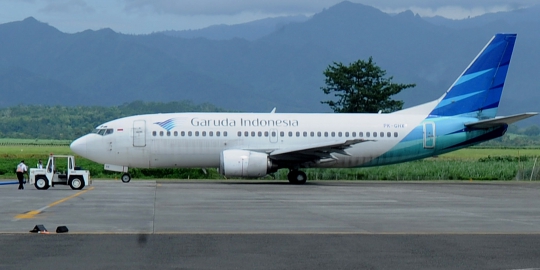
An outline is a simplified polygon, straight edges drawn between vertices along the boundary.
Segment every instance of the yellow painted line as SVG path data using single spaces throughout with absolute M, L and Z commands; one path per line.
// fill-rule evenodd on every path
M 35 218 L 35 216 L 39 214 L 46 209 L 47 209 L 54 206 L 64 202 L 70 199 L 74 198 L 87 192 L 94 189 L 94 187 L 91 187 L 87 189 L 67 197 L 54 202 L 44 207 L 37 210 L 32 210 L 28 212 L 21 214 L 16 215 L 14 219 L 16 220 L 23 219 L 28 219 Z

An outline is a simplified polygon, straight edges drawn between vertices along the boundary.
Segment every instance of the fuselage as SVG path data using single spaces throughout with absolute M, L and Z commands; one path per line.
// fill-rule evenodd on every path
M 450 117 L 428 118 L 424 115 L 406 114 L 300 114 L 254 113 L 174 113 L 132 116 L 108 122 L 97 127 L 95 132 L 84 136 L 73 142 L 72 149 L 77 153 L 98 163 L 140 168 L 171 168 L 216 167 L 220 166 L 220 155 L 224 150 L 239 149 L 267 153 L 280 149 L 299 147 L 308 148 L 312 145 L 336 142 L 334 141 L 361 139 L 362 143 L 353 144 L 345 153 L 332 153 L 335 158 L 314 163 L 306 163 L 301 167 L 325 167 L 340 168 L 383 165 L 415 160 L 445 153 L 500 136 L 505 132 L 506 126 L 481 130 L 466 130 L 464 123 L 479 120 L 467 117 Z

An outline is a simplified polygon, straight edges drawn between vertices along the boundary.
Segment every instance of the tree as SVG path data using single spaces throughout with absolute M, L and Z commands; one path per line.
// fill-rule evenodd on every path
M 390 97 L 400 92 L 404 89 L 416 86 L 415 84 L 397 84 L 391 82 L 394 77 L 384 78 L 387 72 L 376 65 L 371 56 L 368 61 L 359 60 L 347 66 L 335 62 L 324 71 L 326 87 L 321 87 L 325 94 L 329 94 L 335 92 L 334 96 L 339 97 L 337 101 L 330 100 L 326 101 L 321 101 L 322 104 L 328 104 L 335 112 L 346 113 L 376 113 L 380 111 L 385 112 L 391 112 L 402 109 L 403 101 L 393 100 Z
M 531 125 L 524 130 L 523 134 L 529 136 L 536 136 L 540 135 L 540 127 L 537 125 Z

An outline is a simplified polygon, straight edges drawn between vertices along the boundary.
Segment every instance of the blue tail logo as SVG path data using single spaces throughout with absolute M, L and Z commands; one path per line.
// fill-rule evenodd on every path
M 451 116 L 460 116 L 475 117 L 479 119 L 485 119 L 494 118 L 496 115 L 503 89 L 517 34 L 497 34 L 491 40 L 456 81 L 445 94 L 440 102 L 430 114 L 430 117 Z

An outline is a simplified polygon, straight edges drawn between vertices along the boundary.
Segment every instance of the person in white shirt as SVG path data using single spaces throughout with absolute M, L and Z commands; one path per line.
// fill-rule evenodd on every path
M 19 183 L 19 187 L 18 189 L 20 190 L 24 189 L 23 183 L 24 179 L 23 175 L 26 171 L 27 173 L 27 167 L 24 162 L 24 160 L 22 160 L 20 164 L 17 167 L 17 171 L 16 169 L 17 176 Z
M 39 169 L 43 169 L 43 166 L 42 161 L 40 158 L 37 165 L 38 170 Z

